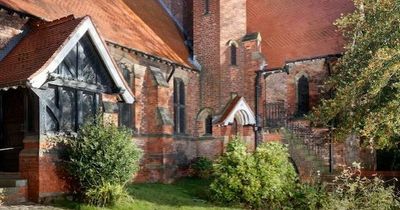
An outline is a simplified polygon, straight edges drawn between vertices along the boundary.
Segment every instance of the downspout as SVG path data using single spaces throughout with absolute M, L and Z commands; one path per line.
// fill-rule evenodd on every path
M 334 123 L 333 120 L 330 124 L 329 129 L 329 173 L 332 174 L 333 172 L 333 144 L 332 140 L 333 136 L 332 132 L 333 132 Z M 327 67 L 328 73 L 329 78 L 332 74 L 332 71 L 331 66 L 329 62 L 330 62 L 330 58 L 328 57 L 326 60 Z M 331 89 L 329 92 L 329 97 L 332 98 L 333 98 L 333 93 Z
M 176 68 L 176 65 L 174 64 L 172 64 L 172 70 L 167 79 L 167 83 L 169 83 L 169 82 L 173 76 L 175 72 Z
M 258 147 L 261 142 L 260 137 L 260 131 L 261 129 L 259 111 L 259 105 L 258 107 L 260 92 L 261 90 L 260 79 L 262 72 L 258 71 L 256 71 L 255 86 L 255 125 L 254 129 L 255 139 L 255 149 Z

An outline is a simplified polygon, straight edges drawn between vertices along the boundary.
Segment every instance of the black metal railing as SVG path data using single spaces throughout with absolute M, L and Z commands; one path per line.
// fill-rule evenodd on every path
M 268 128 L 275 128 L 284 127 L 286 126 L 287 116 L 287 112 L 285 108 L 284 102 L 282 101 L 283 102 L 265 103 L 265 112 L 264 114 L 265 118 L 264 122 L 264 126 Z
M 285 107 L 285 104 L 282 100 L 277 102 L 269 103 L 264 103 L 264 129 L 286 128 L 284 129 L 289 132 L 293 139 L 289 144 L 291 149 L 291 156 L 299 162 L 302 162 L 298 164 L 311 164 L 310 167 L 316 170 L 327 170 L 327 165 L 331 164 L 330 142 L 328 132 L 320 128 L 313 128 L 308 120 L 294 116 L 290 116 L 288 111 Z M 309 162 L 302 161 L 305 157 L 306 154 Z

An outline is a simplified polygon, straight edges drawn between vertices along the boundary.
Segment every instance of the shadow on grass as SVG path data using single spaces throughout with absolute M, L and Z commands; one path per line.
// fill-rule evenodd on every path
M 164 184 L 155 183 L 151 184 L 133 184 L 128 186 L 128 191 L 131 196 L 136 200 L 140 200 L 165 206 L 178 207 L 186 206 L 197 207 L 205 207 L 216 206 L 208 202 L 207 201 L 207 192 L 209 184 L 208 180 L 195 179 L 191 178 L 187 178 L 180 180 L 175 183 L 170 185 Z
M 54 203 L 55 206 L 71 209 L 90 210 L 108 209 L 117 210 L 123 210 L 127 209 L 138 210 L 173 210 L 177 209 L 184 210 L 230 210 L 238 208 L 223 206 L 219 206 L 213 203 L 208 202 L 207 200 L 209 181 L 200 179 L 185 178 L 185 179 L 180 180 L 173 184 L 162 184 L 158 183 L 148 184 L 131 184 L 126 187 L 130 198 L 122 201 L 118 202 L 116 206 L 107 208 L 98 208 L 71 201 L 61 200 Z

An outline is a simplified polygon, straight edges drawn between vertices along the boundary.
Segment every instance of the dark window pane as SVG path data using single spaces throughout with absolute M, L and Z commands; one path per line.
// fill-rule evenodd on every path
M 95 95 L 92 93 L 84 92 L 82 95 L 82 99 L 80 102 L 82 105 L 82 110 L 80 110 L 82 113 L 83 120 L 82 122 L 84 123 L 91 119 L 95 116 L 96 110 Z
M 208 14 L 209 12 L 210 6 L 210 2 L 209 1 L 211 0 L 204 0 L 204 14 Z
M 179 114 L 179 133 L 185 133 L 185 107 L 180 107 Z
M 174 106 L 174 132 L 177 133 L 180 131 L 178 129 L 179 125 L 179 120 L 178 122 L 179 116 L 178 107 L 175 103 Z
M 185 86 L 183 82 L 181 81 L 180 80 L 179 87 L 179 105 L 184 106 L 185 106 Z
M 75 131 L 76 129 L 75 122 L 76 124 L 76 116 L 77 112 L 76 107 L 76 91 L 71 89 L 63 88 L 61 91 L 61 95 L 60 95 L 62 103 L 61 106 L 62 111 L 62 115 L 61 130 L 66 131 Z
M 205 133 L 208 134 L 212 134 L 212 117 L 210 114 L 205 120 Z
M 302 116 L 308 113 L 309 111 L 309 82 L 307 78 L 303 75 L 298 81 L 298 94 L 297 92 L 298 98 L 298 115 L 301 116 Z
M 235 45 L 231 45 L 231 65 L 237 65 L 237 47 Z
M 182 80 L 180 79 L 174 79 L 174 129 L 175 133 L 184 133 L 185 131 L 185 86 Z
M 132 108 L 132 104 L 119 103 L 119 124 L 120 126 L 124 126 L 128 128 L 133 128 Z

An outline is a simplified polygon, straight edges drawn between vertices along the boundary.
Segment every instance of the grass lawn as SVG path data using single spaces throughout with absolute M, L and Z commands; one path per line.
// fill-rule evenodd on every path
M 170 185 L 164 184 L 132 184 L 128 186 L 128 191 L 132 199 L 127 199 L 119 203 L 111 209 L 122 210 L 126 209 L 141 210 L 172 210 L 176 209 L 185 210 L 221 210 L 225 209 L 227 210 L 238 209 L 231 207 L 223 207 L 210 203 L 205 200 L 207 187 L 209 183 L 205 180 L 195 179 L 184 179 Z M 66 208 L 87 210 L 102 209 L 66 201 L 57 202 L 57 206 L 66 207 Z

